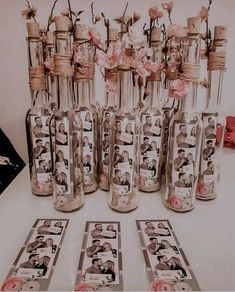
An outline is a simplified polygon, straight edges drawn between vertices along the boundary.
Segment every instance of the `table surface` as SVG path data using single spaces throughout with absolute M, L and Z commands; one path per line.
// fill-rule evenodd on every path
M 31 194 L 28 166 L 23 170 L 0 197 L 0 231 L 1 235 L 0 266 L 0 282 L 4 281 L 35 220 L 39 218 L 70 218 L 68 229 L 64 239 L 58 261 L 50 283 L 49 290 L 73 290 L 79 259 L 84 229 L 86 221 L 116 220 L 121 221 L 124 280 L 124 289 L 128 291 L 150 291 L 148 280 L 146 276 L 144 260 L 136 227 L 135 219 L 169 219 L 199 283 L 202 290 L 235 290 L 235 217 L 234 213 L 235 203 L 235 179 L 234 175 L 235 159 L 235 153 L 231 150 L 224 150 L 224 155 L 222 161 L 221 179 L 219 189 L 219 194 L 216 200 L 206 202 L 197 200 L 195 209 L 190 212 L 181 214 L 170 210 L 163 206 L 162 199 L 163 192 L 149 194 L 139 193 L 140 206 L 135 210 L 126 214 L 121 214 L 110 209 L 107 204 L 107 193 L 100 190 L 85 197 L 85 204 L 81 209 L 71 213 L 63 213 L 54 209 L 51 197 L 38 197 Z

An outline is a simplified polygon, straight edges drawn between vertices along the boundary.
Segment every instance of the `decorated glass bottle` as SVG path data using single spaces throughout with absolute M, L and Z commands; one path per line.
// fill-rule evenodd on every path
M 110 186 L 110 174 L 109 170 L 110 154 L 110 134 L 111 122 L 113 115 L 117 109 L 117 76 L 118 72 L 116 67 L 112 69 L 105 69 L 106 90 L 105 97 L 106 101 L 105 102 L 105 106 L 102 108 L 100 120 L 100 136 L 99 159 L 99 175 L 100 173 L 99 182 L 99 187 L 103 190 L 108 191 Z M 117 41 L 118 37 L 118 29 L 109 28 L 109 44 L 107 45 L 113 44 Z
M 183 43 L 182 67 L 182 71 L 179 82 L 188 87 L 188 91 L 182 100 L 180 112 L 176 113 L 170 123 L 169 140 L 169 150 L 166 168 L 166 186 L 165 203 L 167 207 L 176 211 L 181 212 L 189 211 L 194 208 L 195 204 L 196 189 L 198 178 L 199 165 L 201 145 L 202 125 L 201 119 L 195 108 L 196 102 L 199 76 L 200 46 L 200 19 L 196 18 L 188 18 L 188 33 Z
M 128 48 L 129 49 L 125 49 L 125 57 L 122 64 L 119 68 L 118 79 L 119 107 L 112 120 L 112 131 L 113 129 L 111 144 L 112 149 L 111 152 L 110 171 L 111 175 L 110 184 L 110 191 L 108 201 L 110 207 L 121 212 L 128 212 L 138 207 L 137 192 L 137 181 L 138 179 L 137 174 L 138 152 L 138 118 L 133 107 L 133 78 L 132 71 L 130 68 L 130 62 L 126 62 L 126 59 L 132 58 L 133 50 Z
M 98 170 L 97 163 L 98 165 L 97 153 L 98 149 L 97 128 L 97 123 L 98 119 L 96 110 L 91 104 L 91 95 L 92 91 L 90 82 L 94 75 L 94 50 L 92 46 L 86 42 L 82 40 L 84 32 L 86 29 L 86 27 L 78 24 L 75 31 L 76 41 L 77 41 L 75 49 L 77 54 L 79 54 L 79 57 L 76 63 L 74 75 L 75 85 L 78 103 L 75 109 L 77 114 L 79 114 L 80 118 L 82 122 L 83 132 L 83 139 L 82 143 L 83 147 L 83 155 L 82 157 L 84 174 L 83 172 L 84 188 L 84 192 L 85 194 L 93 192 L 97 189 L 98 185 Z
M 39 40 L 39 25 L 34 22 L 27 23 L 28 35 L 27 42 L 28 40 L 28 50 L 29 72 L 29 80 L 32 102 L 32 106 L 26 116 L 26 127 L 28 147 L 30 173 L 32 193 L 41 196 L 52 195 L 52 180 L 51 157 L 51 146 L 49 134 L 49 125 L 52 114 L 52 112 L 46 103 L 46 77 L 43 62 L 43 57 L 42 44 Z
M 149 104 L 147 108 L 142 111 L 141 115 L 140 124 L 139 159 L 139 190 L 147 192 L 151 192 L 159 190 L 161 185 L 161 173 L 163 142 L 164 114 L 162 110 L 162 106 L 163 100 L 161 100 L 162 96 L 161 88 L 161 70 L 154 73 L 147 77 L 147 88 L 149 92 Z M 153 52 L 151 60 L 153 62 L 160 65 L 161 59 L 162 44 L 160 38 L 161 30 L 158 28 L 154 28 L 151 39 L 151 48 Z
M 84 196 L 82 174 L 82 130 L 81 121 L 78 114 L 73 110 L 73 80 L 74 68 L 72 65 L 71 35 L 68 31 L 68 18 L 61 16 L 55 16 L 56 32 L 55 31 L 56 40 L 56 52 L 54 56 L 55 66 L 55 74 L 57 77 L 57 88 L 59 109 L 55 112 L 54 117 L 51 123 L 51 131 L 55 133 L 55 159 L 53 162 L 53 181 L 54 187 L 53 189 L 54 207 L 59 210 L 67 212 L 75 210 L 82 206 L 84 202 Z
M 220 174 L 220 167 L 222 152 L 224 132 L 225 121 L 220 111 L 223 80 L 225 68 L 226 48 L 227 43 L 226 36 L 226 27 L 222 26 L 216 26 L 214 32 L 214 39 L 208 61 L 208 77 L 207 100 L 207 106 L 202 115 L 203 127 L 202 144 L 202 148 L 200 166 L 200 173 L 196 198 L 204 200 L 210 200 L 216 198 Z

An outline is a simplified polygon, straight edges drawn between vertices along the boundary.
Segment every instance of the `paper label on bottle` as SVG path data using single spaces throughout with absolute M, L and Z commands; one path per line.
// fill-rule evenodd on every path
M 140 176 L 151 178 L 155 177 L 154 176 L 154 171 L 144 169 L 140 168 Z
M 184 187 L 186 188 L 176 187 L 175 188 L 175 193 L 180 196 L 190 196 L 192 191 L 192 189 L 190 188 Z
M 209 183 L 213 182 L 214 176 L 215 175 L 203 175 L 203 180 L 205 183 Z

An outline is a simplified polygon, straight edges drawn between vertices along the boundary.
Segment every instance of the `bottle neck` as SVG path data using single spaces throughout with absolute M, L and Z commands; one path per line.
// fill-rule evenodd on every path
M 58 99 L 59 109 L 64 111 L 68 111 L 72 109 L 73 107 L 73 84 L 72 77 L 68 76 L 64 76 L 62 75 L 57 77 L 58 87 Z
M 80 80 L 78 81 L 77 82 L 77 87 L 79 99 L 79 105 L 82 106 L 89 107 L 91 106 L 91 102 L 90 98 L 91 94 L 91 84 L 89 80 Z
M 133 75 L 131 70 L 120 70 L 119 73 L 118 77 L 119 91 L 119 101 L 120 109 L 124 112 L 129 112 L 133 110 L 134 103 L 133 100 Z
M 197 83 L 193 82 L 187 82 L 187 85 L 188 91 L 185 97 L 182 98 L 181 107 L 181 112 L 195 112 L 196 110 L 197 95 L 198 87 Z
M 222 88 L 223 78 L 224 72 L 222 71 L 208 71 L 208 79 L 207 98 L 207 102 L 206 109 L 209 110 L 218 110 L 221 104 L 221 100 Z
M 158 107 L 162 106 L 163 100 L 162 101 L 161 90 L 161 82 L 159 81 L 148 81 L 149 99 L 149 105 L 151 108 L 154 107 Z

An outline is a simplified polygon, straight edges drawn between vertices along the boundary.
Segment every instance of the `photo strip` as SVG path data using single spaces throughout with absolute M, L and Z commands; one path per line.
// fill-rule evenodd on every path
M 60 247 L 62 243 L 69 221 L 68 219 L 37 219 L 32 228 L 12 267 L 3 285 L 8 285 L 17 278 L 17 291 L 26 291 L 30 290 L 39 291 L 44 291 L 48 288 L 57 259 L 60 251 Z
M 95 222 L 91 222 L 86 222 L 84 237 L 80 257 L 77 277 L 75 287 L 76 289 L 85 284 L 91 285 L 94 289 L 100 289 L 109 287 L 113 291 L 123 291 L 122 262 L 121 239 L 120 222 L 107 222 L 109 221 Z
M 168 283 L 172 290 L 169 291 L 178 291 L 180 286 L 184 287 L 184 290 L 191 291 L 189 290 L 198 291 L 200 290 L 199 285 L 185 256 L 183 251 L 180 246 L 169 221 L 167 220 L 136 220 L 137 228 L 140 238 L 141 243 L 150 285 L 154 282 Z

